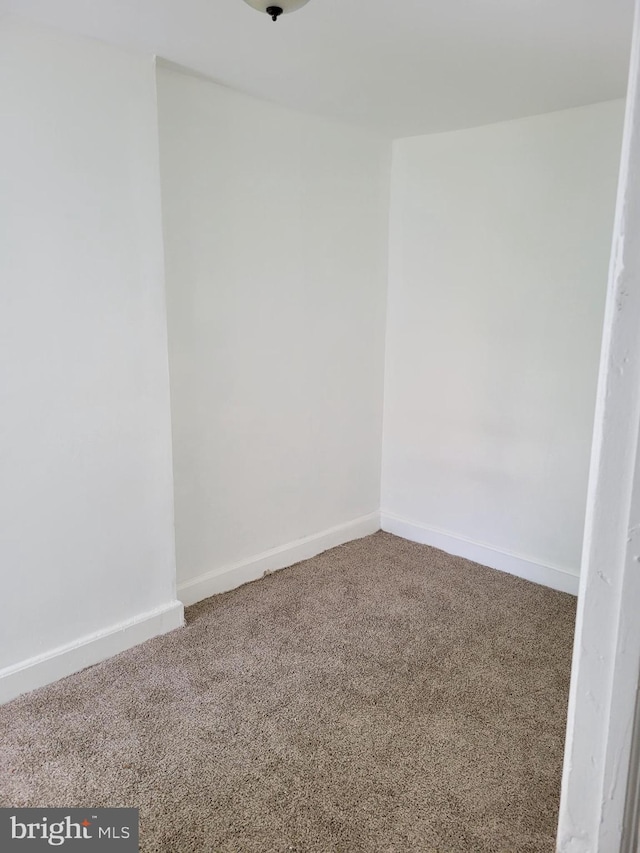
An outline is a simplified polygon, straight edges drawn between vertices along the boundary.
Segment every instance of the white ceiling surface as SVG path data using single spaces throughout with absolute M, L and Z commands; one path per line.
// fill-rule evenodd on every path
M 0 0 L 0 10 L 112 43 L 154 53 L 239 90 L 301 110 L 360 124 L 394 138 L 473 126 L 612 99 L 625 94 L 634 0 L 316 0 L 275 23 L 240 0 Z

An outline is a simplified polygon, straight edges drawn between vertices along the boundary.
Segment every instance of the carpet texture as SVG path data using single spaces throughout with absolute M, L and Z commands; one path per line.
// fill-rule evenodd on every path
M 485 853 L 552 853 L 554 848 L 575 605 L 571 597 L 380 532 L 188 609 L 187 626 L 0 707 L 0 798 L 4 806 L 140 806 L 142 851 L 169 853 L 339 853 Z

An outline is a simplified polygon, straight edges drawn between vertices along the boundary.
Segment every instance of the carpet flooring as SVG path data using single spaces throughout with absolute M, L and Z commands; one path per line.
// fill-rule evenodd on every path
M 575 605 L 571 597 L 380 532 L 188 609 L 187 627 L 155 639 L 81 673 L 17 699 L 0 708 L 0 804 L 14 806 L 140 806 L 142 851 L 157 853 L 432 853 L 553 853 L 558 804 Z

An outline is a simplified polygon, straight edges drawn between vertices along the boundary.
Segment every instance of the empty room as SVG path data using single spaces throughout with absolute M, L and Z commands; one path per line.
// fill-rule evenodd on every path
M 93 849 L 171 853 L 637 853 L 640 833 L 640 453 L 640 15 L 632 0 L 385 2 L 381 0 L 0 0 L 0 850 Z

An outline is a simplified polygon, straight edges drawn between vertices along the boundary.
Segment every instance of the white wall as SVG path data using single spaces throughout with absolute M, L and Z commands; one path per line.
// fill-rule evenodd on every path
M 0 505 L 3 584 L 0 651 L 0 699 L 51 680 L 181 623 L 181 608 L 175 598 L 171 446 L 160 190 L 163 194 L 180 580 L 182 600 L 192 601 L 377 528 L 379 517 L 390 145 L 361 131 L 285 110 L 167 68 L 158 69 L 162 182 L 153 62 L 94 42 L 29 28 L 5 17 L 0 34 L 2 204 L 0 226 Z M 510 552 L 575 573 L 578 563 L 609 239 L 623 107 L 612 103 L 502 125 L 396 143 L 393 182 L 383 498 L 385 526 L 454 550 L 466 542 L 483 563 Z
M 181 621 L 175 590 L 170 423 L 154 78 L 153 62 L 97 43 L 33 29 L 4 18 L 0 31 L 0 149 L 2 205 L 0 209 L 0 563 L 2 570 L 0 665 L 0 693 L 4 698 L 78 668 Z
M 234 585 L 248 561 L 254 568 L 242 579 L 308 554 L 286 546 L 302 538 L 319 536 L 312 551 L 378 528 L 390 144 L 358 130 L 289 111 L 165 67 L 158 68 L 158 84 L 174 450 L 178 575 L 184 602 L 220 590 L 219 574 L 234 568 L 226 585 Z M 264 562 L 264 552 L 285 547 L 270 561 Z
M 618 101 L 459 132 L 402 140 L 394 143 L 382 497 L 383 527 L 575 592 L 580 559 L 598 364 L 624 106 Z

